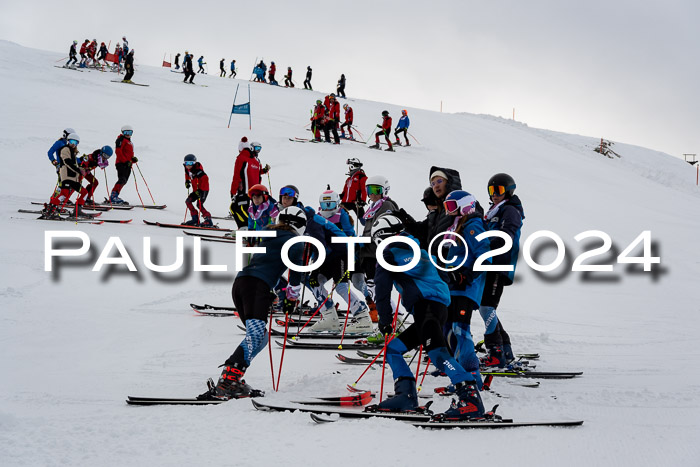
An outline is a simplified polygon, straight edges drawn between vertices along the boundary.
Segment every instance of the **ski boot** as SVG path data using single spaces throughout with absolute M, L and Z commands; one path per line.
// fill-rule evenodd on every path
M 110 197 L 109 201 L 111 204 L 124 205 L 128 205 L 128 203 L 119 197 L 119 193 L 115 191 L 112 191 Z
M 510 363 L 514 361 L 515 360 L 515 356 L 513 352 L 512 347 L 510 343 L 505 343 L 504 341 L 503 348 L 503 357 L 506 363 Z
M 504 354 L 503 347 L 499 345 L 495 345 L 488 348 L 488 352 L 487 356 L 480 358 L 480 367 L 503 368 L 506 366 L 506 362 Z
M 411 146 L 409 141 L 406 141 L 404 145 L 405 146 Z
M 465 381 L 455 384 L 456 395 L 460 398 L 457 400 L 453 399 L 450 408 L 446 411 L 433 417 L 432 421 L 468 421 L 472 420 L 483 419 L 485 415 L 485 410 L 475 381 Z
M 369 313 L 371 320 L 373 323 L 377 323 L 379 321 L 378 317 L 378 313 L 376 309 L 376 305 L 372 299 L 371 297 L 366 297 L 366 301 L 369 308 Z
M 335 332 L 339 332 L 341 327 L 337 313 L 336 309 L 332 307 L 323 311 L 321 320 L 320 320 L 309 328 L 309 332 L 323 332 L 328 331 Z
M 380 149 L 380 147 L 379 143 L 375 143 L 375 144 L 368 147 L 371 149 Z
M 237 368 L 237 364 L 232 365 L 224 365 L 224 369 L 216 385 L 212 394 L 213 398 L 222 400 L 226 400 L 250 396 L 253 391 L 253 389 L 242 379 L 245 373 L 246 367 L 241 369 Z
M 401 146 L 401 144 L 400 140 L 396 140 L 394 144 L 394 145 L 399 146 Z
M 418 399 L 416 387 L 416 380 L 412 377 L 399 377 L 394 384 L 394 396 L 390 398 L 384 399 L 381 403 L 367 407 L 364 411 L 373 411 L 398 412 L 413 411 L 418 408 Z
M 390 146 L 386 149 L 385 150 L 385 151 L 394 152 L 395 152 L 395 151 L 392 146 Z
M 345 330 L 346 334 L 369 334 L 374 332 L 374 327 L 369 314 L 369 310 L 365 309 L 355 315 L 354 320 L 351 324 L 348 324 Z
M 199 219 L 198 215 L 193 215 L 191 220 L 184 222 L 180 225 L 191 226 L 199 226 Z
M 214 225 L 211 219 L 211 217 L 204 217 L 204 222 L 201 223 L 201 226 L 204 227 L 214 227 Z
M 44 203 L 44 209 L 42 210 L 40 218 L 43 219 L 60 219 L 59 208 L 57 205 L 52 204 L 48 203 Z

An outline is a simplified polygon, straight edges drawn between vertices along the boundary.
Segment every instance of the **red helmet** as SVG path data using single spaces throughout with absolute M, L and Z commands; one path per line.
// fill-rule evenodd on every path
M 267 187 L 261 184 L 254 184 L 256 185 L 251 186 L 248 191 L 248 196 L 252 198 L 253 194 L 262 194 L 263 196 L 264 201 L 268 201 L 269 193 Z

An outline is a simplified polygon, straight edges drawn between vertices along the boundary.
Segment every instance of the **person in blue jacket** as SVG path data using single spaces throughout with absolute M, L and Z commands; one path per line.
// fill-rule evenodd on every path
M 224 400 L 249 396 L 253 390 L 242 378 L 254 358 L 267 344 L 267 330 L 266 325 L 273 298 L 272 290 L 279 278 L 287 269 L 281 258 L 282 248 L 287 241 L 299 235 L 303 235 L 306 227 L 306 216 L 300 208 L 292 206 L 282 210 L 279 214 L 277 223 L 265 228 L 276 231 L 276 237 L 264 237 L 259 246 L 266 248 L 266 253 L 253 255 L 251 262 L 238 273 L 232 287 L 232 297 L 241 321 L 246 326 L 246 336 L 231 356 L 225 361 L 223 370 L 217 384 L 198 398 L 201 399 L 219 399 Z M 290 269 L 289 282 L 285 290 L 284 309 L 286 313 L 290 313 L 295 309 L 299 295 L 301 274 Z M 301 264 L 304 245 L 296 242 L 288 251 L 289 259 L 296 264 Z
M 230 72 L 229 78 L 235 78 L 237 74 L 236 71 L 235 64 L 236 60 L 235 59 L 231 61 L 230 66 Z
M 396 139 L 395 144 L 400 146 L 401 142 L 399 136 L 402 132 L 405 139 L 405 146 L 410 146 L 410 143 L 407 134 L 408 129 L 410 125 L 410 120 L 405 109 L 401 111 L 402 115 L 399 120 L 394 133 Z
M 504 232 L 512 239 L 512 246 L 510 250 L 492 258 L 492 264 L 497 265 L 513 266 L 511 271 L 496 272 L 488 271 L 485 278 L 485 285 L 480 308 L 480 312 L 485 324 L 484 342 L 488 352 L 487 358 L 481 364 L 487 366 L 504 367 L 515 360 L 509 335 L 504 330 L 502 322 L 497 315 L 496 311 L 502 295 L 504 286 L 512 285 L 519 252 L 519 243 L 524 216 L 524 212 L 521 201 L 514 193 L 516 186 L 514 179 L 510 175 L 503 173 L 498 173 L 491 177 L 488 183 L 488 193 L 492 204 L 484 216 L 488 231 L 496 230 Z M 505 241 L 497 237 L 490 237 L 490 250 L 495 250 L 504 246 Z
M 450 192 L 443 203 L 446 213 L 454 219 L 453 224 L 446 231 L 445 239 L 454 241 L 444 257 L 450 261 L 447 273 L 451 300 L 448 310 L 448 316 L 444 332 L 455 357 L 466 371 L 476 373 L 478 386 L 481 386 L 481 379 L 478 372 L 480 363 L 476 353 L 470 327 L 472 313 L 479 309 L 483 292 L 485 275 L 482 271 L 473 271 L 475 260 L 491 250 L 487 240 L 477 241 L 476 237 L 485 232 L 483 217 L 483 210 L 475 197 L 466 191 L 457 190 Z M 466 252 L 464 243 L 455 234 L 460 235 L 466 242 Z
M 204 57 L 202 56 L 201 55 L 197 61 L 199 68 L 197 73 L 201 73 L 204 74 L 205 72 L 203 65 L 207 63 L 205 62 L 204 61 Z
M 58 179 L 54 194 L 56 196 L 58 196 L 58 192 L 60 192 L 60 159 L 58 156 L 58 151 L 62 148 L 67 145 L 67 139 L 68 135 L 72 133 L 76 133 L 75 129 L 69 128 L 65 128 L 63 131 L 63 135 L 49 148 L 48 153 L 48 158 L 51 163 L 55 167 Z
M 448 350 L 443 333 L 443 326 L 447 318 L 451 292 L 425 250 L 420 250 L 420 258 L 416 266 L 406 272 L 392 272 L 377 262 L 375 278 L 375 293 L 377 310 L 379 314 L 379 330 L 388 337 L 393 331 L 393 311 L 390 303 L 393 286 L 401 295 L 401 302 L 406 310 L 413 315 L 414 323 L 390 341 L 386 348 L 386 359 L 393 373 L 395 396 L 380 403 L 376 410 L 389 411 L 410 411 L 418 408 L 418 403 L 415 378 L 403 356 L 406 352 L 422 345 L 434 365 L 449 377 L 459 399 L 454 401 L 445 413 L 438 415 L 438 419 L 465 420 L 483 417 L 485 412 L 478 389 L 475 375 L 466 371 Z M 386 214 L 375 220 L 371 233 L 372 241 L 377 244 L 390 237 L 398 235 L 419 246 L 418 240 L 405 232 L 401 220 L 393 214 Z M 412 260 L 414 255 L 413 249 L 405 243 L 394 243 L 384 249 L 382 256 L 387 265 L 404 266 Z

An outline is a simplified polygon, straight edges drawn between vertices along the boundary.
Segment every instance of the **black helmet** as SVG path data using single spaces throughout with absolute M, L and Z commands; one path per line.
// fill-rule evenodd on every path
M 184 161 L 183 164 L 191 166 L 192 165 L 197 161 L 196 156 L 192 154 L 189 154 L 184 157 Z
M 382 116 L 387 117 L 385 116 L 389 116 L 389 112 L 388 110 L 384 110 L 383 112 L 382 110 Z
M 286 185 L 280 189 L 280 199 L 282 195 L 283 196 L 289 196 L 295 199 L 295 201 L 298 201 L 299 195 L 300 194 L 299 190 L 296 186 L 292 185 Z
M 424 192 L 421 201 L 427 205 L 431 205 L 436 206 L 440 204 L 440 203 L 432 188 L 433 187 L 429 187 L 424 190 Z
M 513 196 L 516 184 L 513 178 L 509 175 L 505 173 L 499 173 L 494 175 L 490 178 L 487 186 L 489 197 L 490 197 L 494 194 L 504 194 L 507 199 L 511 198 Z

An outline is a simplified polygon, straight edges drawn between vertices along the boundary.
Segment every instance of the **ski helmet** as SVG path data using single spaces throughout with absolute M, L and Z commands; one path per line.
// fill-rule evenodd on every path
M 113 154 L 113 149 L 109 146 L 103 146 L 101 149 L 101 155 L 102 153 L 103 157 L 108 158 L 112 156 Z
M 121 133 L 125 136 L 132 136 L 133 132 L 133 128 L 129 125 L 125 125 L 121 127 Z
M 70 144 L 77 146 L 79 144 L 80 140 L 80 138 L 78 134 L 74 133 L 70 133 L 67 137 L 67 141 L 69 145 Z
M 283 209 L 278 216 L 278 223 L 280 223 L 288 225 L 294 229 L 298 235 L 303 235 L 307 222 L 307 218 L 303 210 L 295 206 L 290 206 Z
M 307 70 L 312 70 L 310 66 L 307 66 Z
M 401 112 L 403 116 L 407 116 L 407 110 L 403 109 L 405 110 L 402 110 Z
M 437 206 L 439 203 L 439 201 L 432 188 L 433 187 L 429 187 L 424 190 L 423 197 L 421 200 L 426 206 L 428 205 Z
M 257 142 L 251 142 L 250 145 L 251 150 L 256 153 L 258 153 L 260 152 L 262 147 L 261 143 Z
M 379 217 L 374 223 L 371 229 L 371 237 L 374 244 L 377 245 L 383 240 L 399 233 L 403 230 L 403 224 L 399 218 L 391 214 L 386 214 Z
M 185 155 L 183 165 L 186 166 L 193 166 L 197 161 L 196 156 L 192 154 Z
M 322 104 L 322 102 L 320 99 L 316 101 L 317 106 L 318 105 Z
M 294 198 L 294 202 L 297 202 L 299 197 L 300 193 L 297 187 L 293 185 L 286 185 L 280 189 L 280 198 L 283 196 L 288 196 Z
M 349 106 L 346 102 L 343 106 L 343 109 L 346 110 L 347 110 Z
M 378 194 L 383 196 L 387 196 L 391 187 L 387 178 L 382 176 L 372 176 L 367 179 L 365 183 L 367 194 Z
M 363 164 L 356 158 L 351 158 L 346 161 L 348 165 L 348 173 L 345 175 L 351 175 L 358 170 L 362 168 Z
M 495 194 L 500 195 L 505 195 L 506 199 L 509 199 L 513 196 L 516 185 L 515 181 L 511 176 L 505 173 L 499 173 L 494 175 L 490 178 L 487 186 L 489 197 L 491 197 Z
M 75 130 L 72 128 L 65 128 L 63 131 L 63 138 L 66 139 L 70 133 L 75 133 Z
M 336 94 L 332 93 L 329 95 L 329 99 L 335 99 L 335 95 Z
M 269 197 L 269 193 L 267 187 L 261 184 L 257 184 L 252 186 L 251 186 L 248 191 L 248 196 L 252 198 L 254 194 L 255 195 L 258 195 L 262 194 L 264 201 L 267 201 Z
M 78 41 L 76 40 L 74 40 L 73 43 L 75 45 L 77 45 Z
M 382 116 L 385 117 L 389 116 L 389 111 L 385 110 L 383 111 L 382 112 Z
M 321 194 L 319 198 L 320 210 L 319 214 L 325 218 L 329 218 L 336 214 L 340 209 L 340 200 L 339 195 L 335 191 L 331 190 L 326 190 Z
M 456 190 L 449 193 L 446 197 L 443 203 L 446 212 L 451 215 L 466 216 L 475 212 L 477 204 L 476 198 L 468 192 L 461 190 Z

